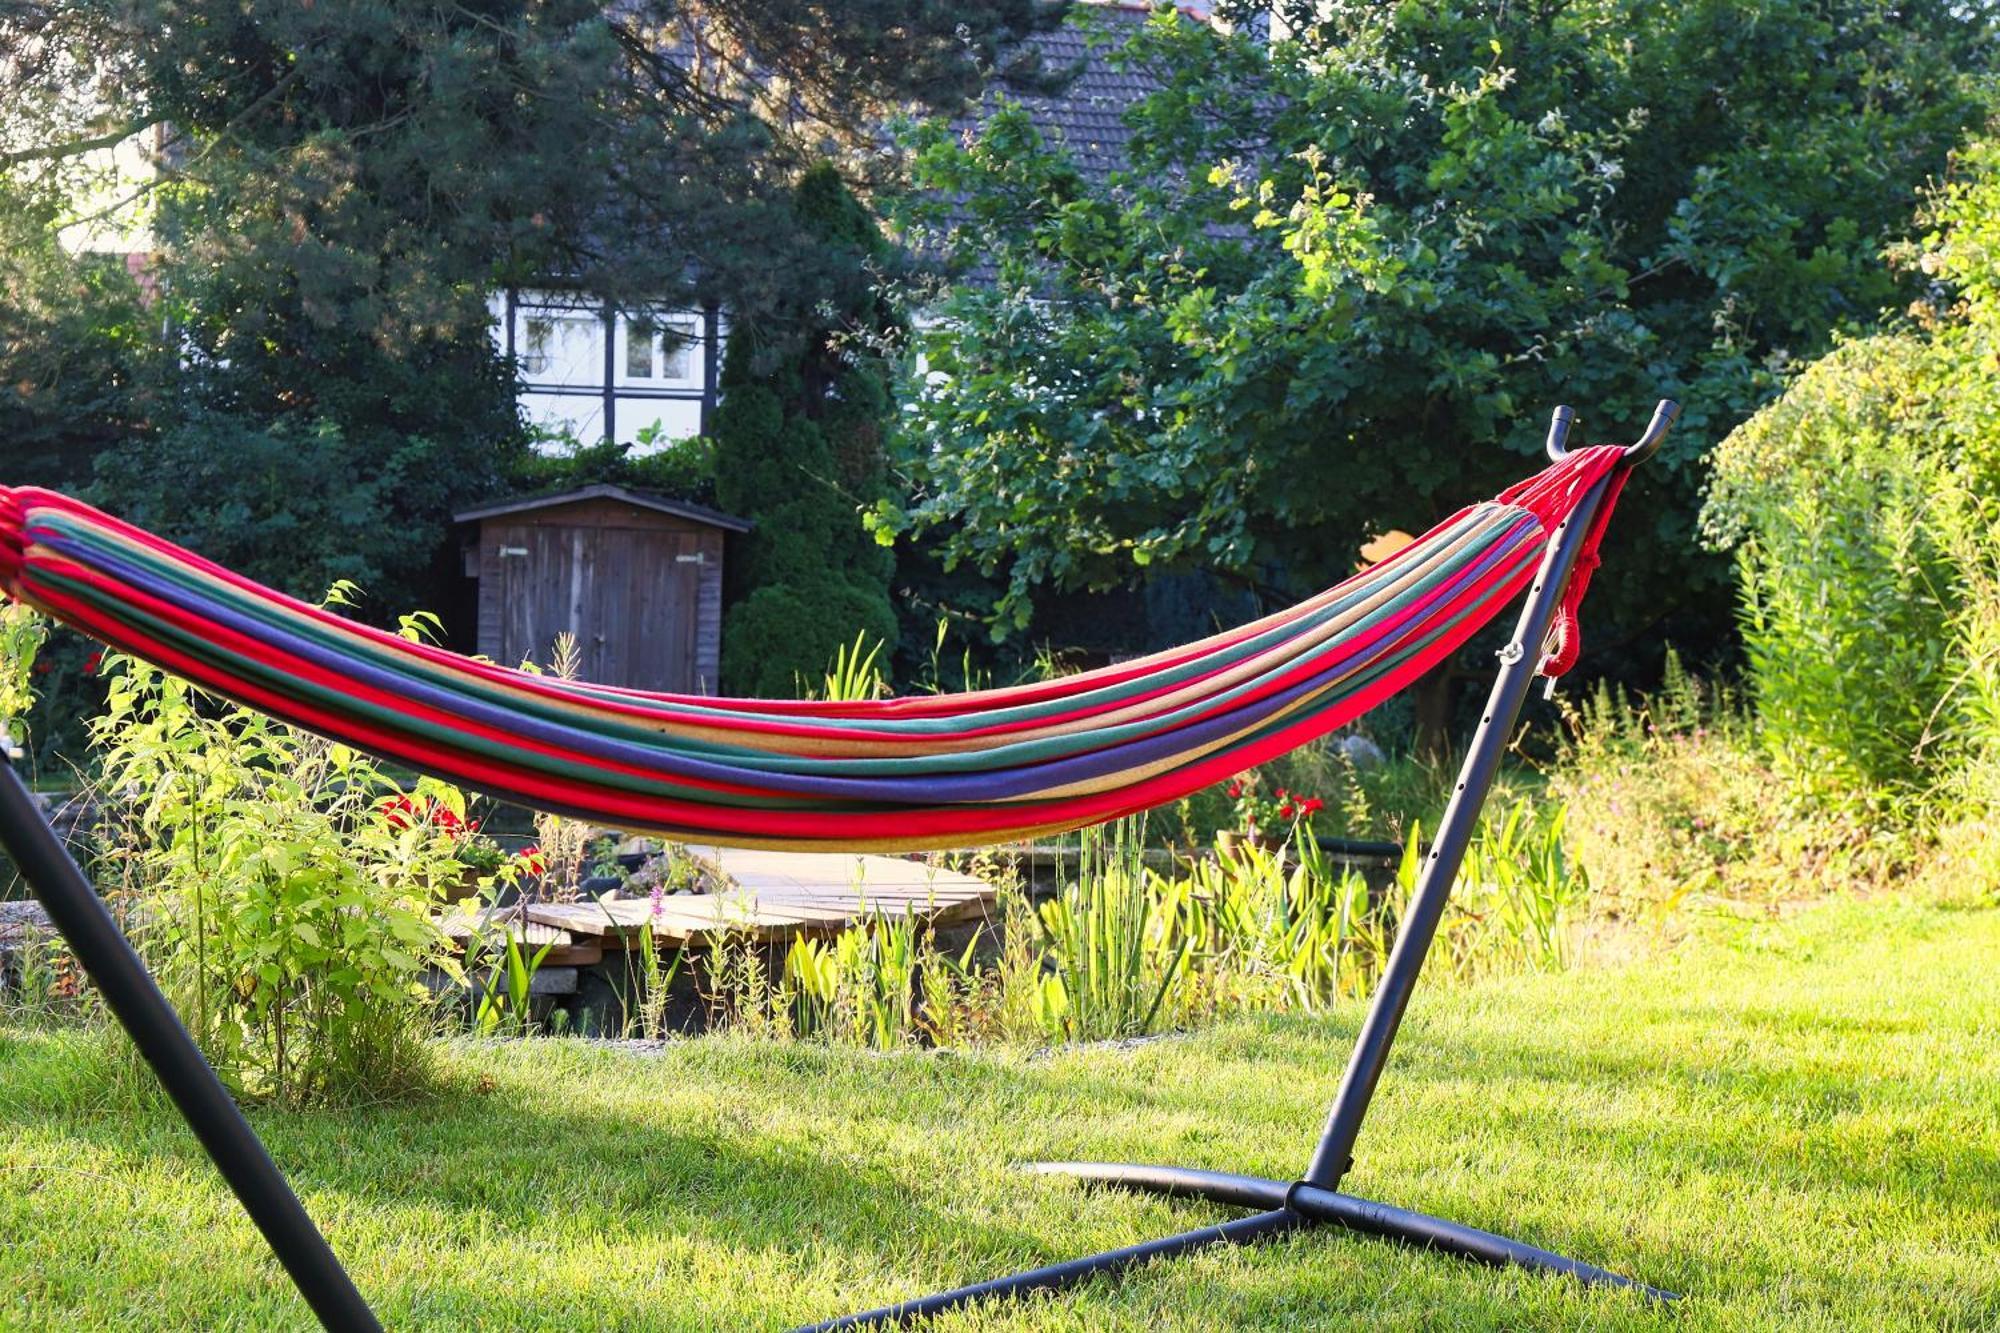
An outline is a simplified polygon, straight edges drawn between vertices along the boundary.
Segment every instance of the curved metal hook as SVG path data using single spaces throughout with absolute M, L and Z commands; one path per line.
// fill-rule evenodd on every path
M 1559 461 L 1567 455 L 1566 438 L 1576 416 L 1574 409 L 1566 405 L 1559 405 L 1554 409 L 1547 438 L 1547 451 L 1551 460 Z
M 1644 461 L 1657 451 L 1677 419 L 1681 409 L 1675 401 L 1663 399 L 1657 405 L 1649 425 L 1638 441 L 1626 447 L 1623 456 L 1628 465 Z M 1574 410 L 1567 406 L 1558 406 L 1553 412 L 1547 440 L 1547 451 L 1550 458 L 1559 461 L 1568 454 L 1567 437 L 1576 417 Z
M 1639 440 L 1625 449 L 1624 458 L 1628 465 L 1641 462 L 1650 457 L 1658 450 L 1680 414 L 1680 406 L 1672 400 L 1662 399 L 1658 404 L 1646 430 Z

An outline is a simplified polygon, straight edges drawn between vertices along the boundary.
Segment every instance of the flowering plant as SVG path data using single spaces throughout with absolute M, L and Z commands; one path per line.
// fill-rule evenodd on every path
M 461 837 L 478 833 L 481 820 L 465 820 L 453 809 L 431 798 L 399 794 L 381 799 L 376 807 L 390 827 L 401 831 L 422 824 L 448 834 Z
M 376 802 L 376 812 L 389 827 L 400 832 L 413 828 L 424 828 L 438 832 L 452 848 L 455 859 L 475 873 L 489 874 L 499 869 L 505 859 L 500 847 L 489 837 L 480 835 L 481 819 L 466 819 L 450 805 L 431 797 L 399 793 Z
M 1298 824 L 1307 821 L 1324 807 L 1324 802 L 1317 797 L 1279 787 L 1268 797 L 1260 790 L 1256 772 L 1252 771 L 1232 779 L 1223 789 L 1235 808 L 1235 825 L 1246 835 L 1258 840 L 1280 838 L 1290 833 Z

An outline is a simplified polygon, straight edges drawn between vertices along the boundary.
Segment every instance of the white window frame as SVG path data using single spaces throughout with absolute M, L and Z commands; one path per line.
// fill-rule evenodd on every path
M 699 390 L 703 384 L 703 326 L 699 313 L 679 311 L 664 311 L 653 314 L 623 315 L 619 316 L 617 351 L 614 367 L 614 386 L 623 388 L 678 390 Z M 651 375 L 637 376 L 629 373 L 631 340 L 639 328 L 648 324 L 653 325 Z M 683 374 L 668 375 L 670 364 L 662 335 L 670 331 L 679 341 L 677 350 L 683 359 Z
M 524 384 L 574 387 L 579 384 L 601 384 L 603 377 L 602 359 L 603 315 L 590 307 L 543 302 L 517 302 L 514 313 L 514 355 Z M 573 378 L 556 379 L 555 353 L 567 340 L 559 327 L 566 323 L 590 325 L 588 344 L 592 345 L 587 365 L 572 366 Z M 537 368 L 530 330 L 537 322 L 550 326 L 552 335 L 544 363 Z

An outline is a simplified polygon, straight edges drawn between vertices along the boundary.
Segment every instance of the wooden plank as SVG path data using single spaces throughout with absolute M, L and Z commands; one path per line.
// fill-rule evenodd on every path
M 854 909 L 842 904 L 809 899 L 781 900 L 763 898 L 758 900 L 758 907 L 763 914 L 771 916 L 782 915 L 800 921 L 815 921 L 832 922 L 853 920 L 856 914 Z
M 534 921 L 610 947 L 631 947 L 644 926 L 663 944 L 699 946 L 721 936 L 742 934 L 773 943 L 803 934 L 824 935 L 877 919 L 909 919 L 932 925 L 992 918 L 998 892 L 995 886 L 977 878 L 920 861 L 871 855 L 761 852 L 696 845 L 688 850 L 719 865 L 733 886 L 713 894 L 669 894 L 656 905 L 648 898 L 609 898 L 593 902 L 536 905 L 528 910 Z
M 509 935 L 529 953 L 538 952 L 546 945 L 550 950 L 541 963 L 545 967 L 574 967 L 594 965 L 602 960 L 603 948 L 601 940 L 577 940 L 570 932 L 531 920 L 522 928 L 519 922 L 510 923 Z M 475 917 L 464 911 L 441 916 L 436 920 L 442 931 L 462 949 L 468 949 L 479 936 Z
M 566 931 L 531 921 L 524 926 L 519 921 L 509 921 L 507 925 L 509 936 L 531 947 L 539 947 L 545 944 L 566 946 L 574 942 Z M 500 924 L 497 920 L 487 924 L 485 931 L 476 917 L 466 913 L 454 913 L 439 917 L 436 922 L 447 936 L 456 941 L 465 942 L 497 929 Z
M 629 933 L 636 933 L 637 925 L 627 928 L 610 918 L 595 903 L 573 904 L 536 904 L 528 907 L 527 912 L 531 921 L 565 930 L 573 934 L 600 937 L 614 936 L 621 937 Z
M 806 899 L 763 899 L 764 905 L 774 910 L 797 911 L 819 910 L 838 914 L 850 920 L 877 917 L 893 918 L 911 916 L 922 918 L 963 907 L 963 903 L 937 903 L 903 900 L 866 900 L 854 897 L 835 897 Z
M 594 966 L 602 961 L 604 954 L 603 942 L 599 940 L 573 941 L 569 946 L 553 947 L 543 961 L 543 966 L 558 966 L 577 967 Z
M 746 886 L 743 891 L 762 895 L 779 894 L 821 897 L 838 896 L 921 901 L 929 898 L 944 901 L 960 901 L 997 896 L 997 888 L 983 885 L 969 887 L 952 885 L 922 886 L 879 885 L 870 881 L 855 885 L 822 886 L 777 884 Z

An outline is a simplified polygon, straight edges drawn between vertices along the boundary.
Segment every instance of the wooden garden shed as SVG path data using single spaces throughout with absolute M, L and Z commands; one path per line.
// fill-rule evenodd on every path
M 476 526 L 466 553 L 466 573 L 477 580 L 477 651 L 510 667 L 526 660 L 547 664 L 556 635 L 566 629 L 577 636 L 582 678 L 597 683 L 685 693 L 715 693 L 719 676 L 723 560 L 726 534 L 748 532 L 749 522 L 705 507 L 608 484 L 594 484 L 558 494 L 498 502 L 458 512 L 457 521 Z

